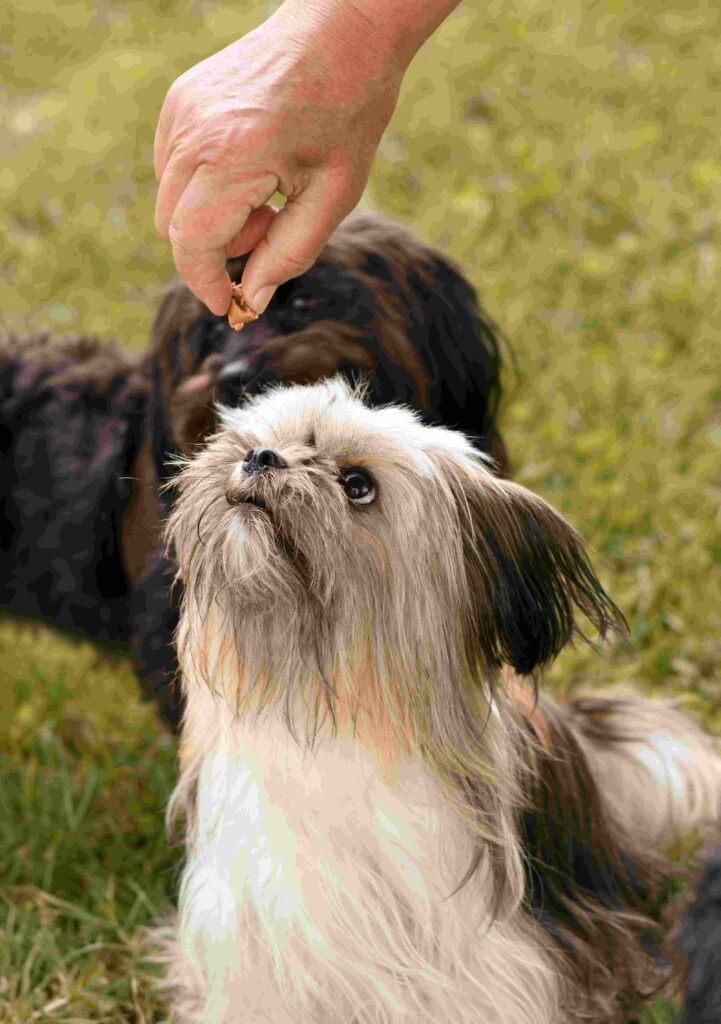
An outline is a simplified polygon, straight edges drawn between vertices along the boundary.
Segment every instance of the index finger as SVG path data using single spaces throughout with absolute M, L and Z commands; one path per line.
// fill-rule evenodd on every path
M 205 165 L 198 168 L 177 202 L 168 231 L 176 267 L 190 289 L 217 315 L 223 315 L 230 305 L 231 285 L 225 266 L 228 246 L 232 241 L 234 253 L 241 251 L 244 243 L 255 244 L 268 227 L 267 216 L 256 216 L 248 223 L 255 206 L 260 206 L 254 196 L 263 195 L 261 202 L 272 195 L 277 185 L 277 177 L 268 173 L 250 189 L 247 181 L 228 181 L 227 174 Z

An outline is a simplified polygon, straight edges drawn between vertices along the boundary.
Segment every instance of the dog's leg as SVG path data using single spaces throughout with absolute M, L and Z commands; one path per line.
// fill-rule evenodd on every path
M 177 662 L 174 644 L 174 632 L 178 619 L 179 590 L 171 588 L 175 569 L 160 547 L 153 554 L 145 576 L 135 584 L 133 589 L 130 616 L 130 648 L 144 698 L 155 702 L 162 718 L 174 731 L 179 728 L 182 715 L 182 698 L 179 686 L 175 685 Z

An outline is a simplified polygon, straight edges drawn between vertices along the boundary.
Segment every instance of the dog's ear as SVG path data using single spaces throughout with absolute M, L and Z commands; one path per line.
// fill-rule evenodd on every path
M 212 404 L 215 394 L 215 367 L 219 343 L 218 318 L 212 316 L 204 305 L 179 281 L 173 281 L 167 290 L 153 326 L 151 347 L 145 364 L 153 389 L 152 414 L 150 429 L 157 479 L 162 482 L 169 476 L 167 461 L 170 455 L 188 452 L 214 429 L 215 421 Z
M 516 483 L 494 479 L 487 471 L 480 469 L 454 475 L 468 583 L 471 600 L 471 641 L 481 645 L 484 658 L 492 665 L 508 664 L 524 676 L 551 661 L 575 634 L 585 638 L 576 620 L 577 611 L 583 612 L 603 638 L 609 630 L 625 631 L 623 615 L 606 594 L 590 562 L 581 537 L 564 518 L 539 497 Z

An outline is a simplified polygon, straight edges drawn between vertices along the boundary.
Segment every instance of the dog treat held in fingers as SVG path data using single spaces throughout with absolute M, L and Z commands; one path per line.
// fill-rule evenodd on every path
M 258 314 L 247 304 L 240 284 L 233 284 L 231 301 L 227 316 L 229 324 L 234 330 L 239 331 L 247 324 L 252 322 L 258 319 Z

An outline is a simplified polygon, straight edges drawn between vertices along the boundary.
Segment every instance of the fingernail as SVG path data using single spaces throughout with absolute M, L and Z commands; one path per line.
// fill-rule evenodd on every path
M 271 300 L 276 290 L 276 286 L 263 286 L 256 291 L 253 295 L 246 294 L 246 300 L 251 308 L 260 315 L 264 312 Z

